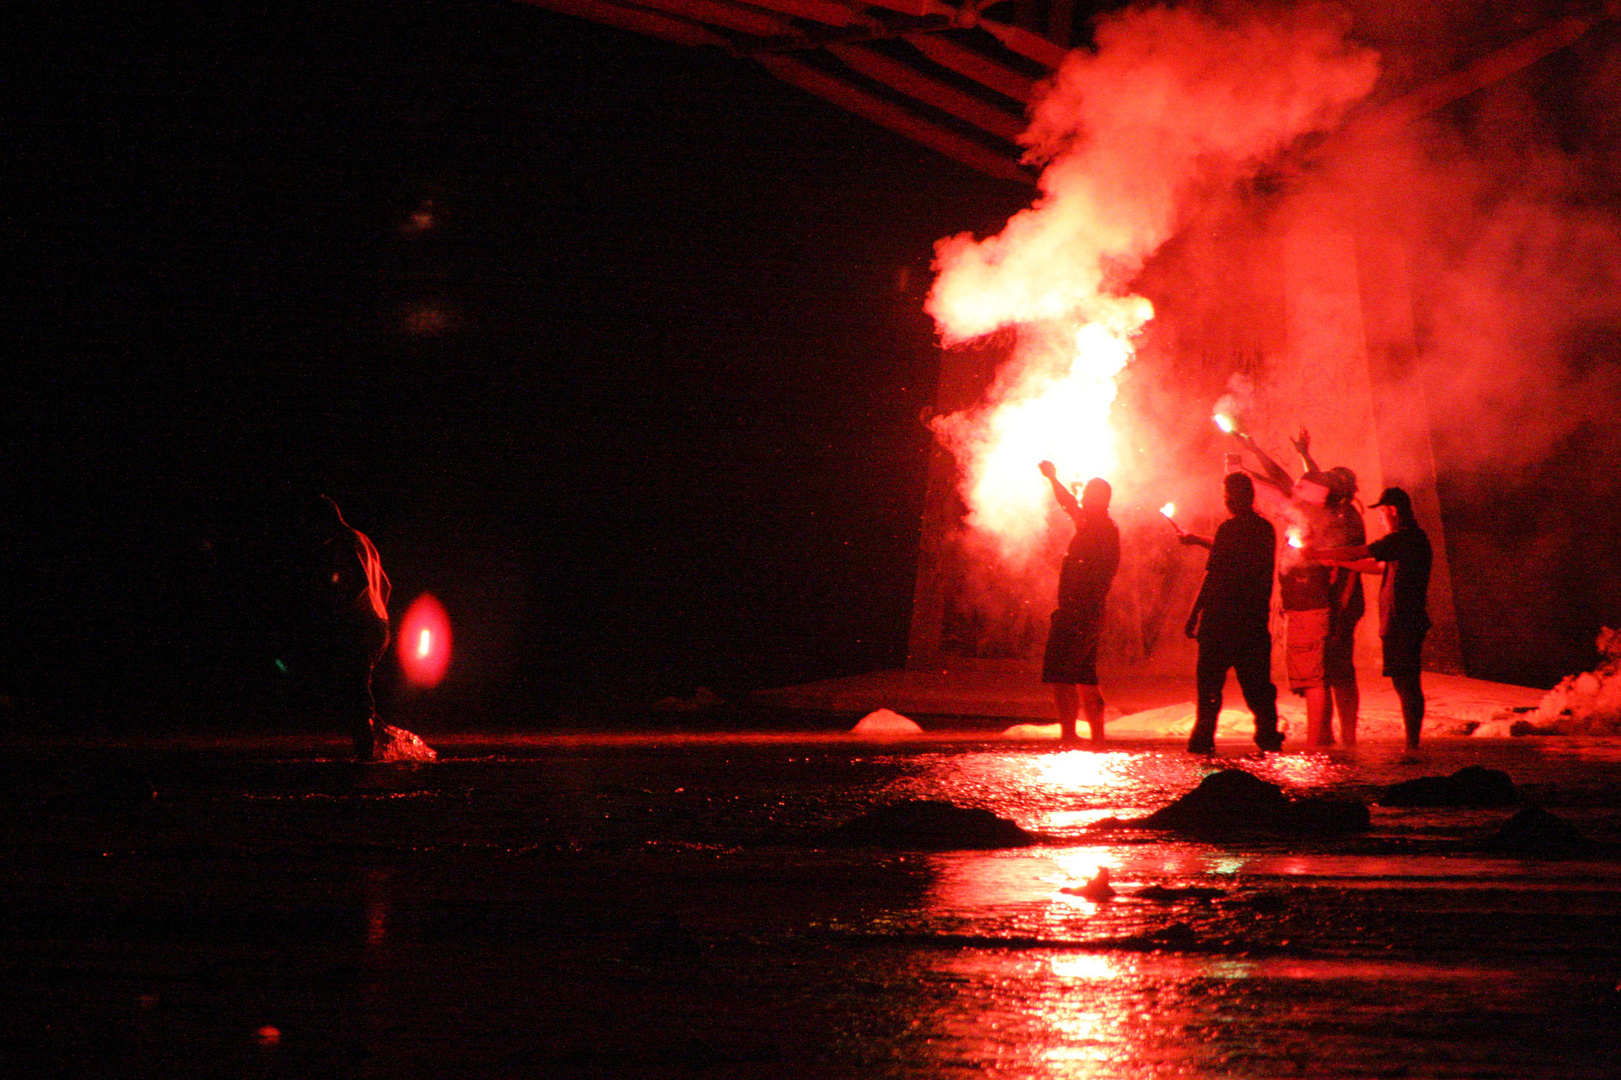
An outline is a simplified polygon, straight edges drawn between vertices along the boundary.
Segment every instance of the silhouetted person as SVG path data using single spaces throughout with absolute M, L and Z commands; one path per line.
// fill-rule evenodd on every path
M 1332 696 L 1332 712 L 1338 712 L 1341 740 L 1345 746 L 1355 746 L 1361 701 L 1354 663 L 1355 628 L 1365 612 L 1365 599 L 1360 573 L 1341 567 L 1333 567 L 1329 587 L 1331 602 L 1329 627 L 1324 649 L 1324 676 Z M 1329 547 L 1360 546 L 1367 541 L 1361 510 L 1355 498 L 1359 487 L 1355 473 L 1346 466 L 1337 466 L 1326 471 L 1329 494 L 1325 505 L 1330 517 L 1322 543 Z M 1307 474 L 1320 471 L 1310 452 L 1310 432 L 1303 426 L 1293 442 Z M 1325 726 L 1328 743 L 1333 741 L 1331 731 Z
M 357 759 L 375 760 L 381 724 L 376 715 L 372 686 L 373 669 L 389 643 L 388 601 L 391 587 L 374 545 L 366 535 L 348 525 L 335 502 L 324 494 L 308 503 L 303 522 L 311 548 L 310 587 L 318 629 L 312 660 L 319 704 L 334 711 L 351 732 Z
M 1196 721 L 1187 746 L 1191 753 L 1212 753 L 1227 671 L 1234 670 L 1246 703 L 1254 716 L 1256 745 L 1269 752 L 1280 748 L 1283 738 L 1277 727 L 1276 688 L 1270 677 L 1271 642 L 1268 624 L 1275 558 L 1276 532 L 1273 525 L 1254 511 L 1255 484 L 1246 473 L 1236 472 L 1224 477 L 1224 501 L 1231 516 L 1219 526 L 1213 539 L 1181 532 L 1181 542 L 1211 549 L 1205 578 L 1185 628 L 1187 635 L 1198 640 Z
M 1340 565 L 1357 572 L 1382 574 L 1379 603 L 1384 675 L 1389 677 L 1401 703 L 1407 746 L 1412 749 L 1418 748 L 1425 706 L 1421 683 L 1421 649 L 1430 624 L 1427 609 L 1427 591 L 1432 565 L 1432 549 L 1427 536 L 1417 523 L 1407 491 L 1389 486 L 1373 506 L 1381 510 L 1388 534 L 1370 544 L 1308 551 L 1310 558 Z
M 1104 702 L 1099 687 L 1096 665 L 1106 597 L 1120 561 L 1119 530 L 1108 514 L 1113 489 L 1103 478 L 1093 478 L 1084 485 L 1080 502 L 1057 478 L 1054 464 L 1043 460 L 1038 467 L 1049 482 L 1055 498 L 1076 528 L 1061 567 L 1057 609 L 1053 615 L 1043 663 L 1043 682 L 1053 685 L 1063 741 L 1077 740 L 1077 717 L 1084 709 L 1094 744 L 1104 739 Z
M 1332 604 L 1329 630 L 1324 652 L 1325 677 L 1332 694 L 1334 710 L 1338 714 L 1341 741 L 1346 746 L 1356 745 L 1360 703 L 1360 695 L 1354 661 L 1356 627 L 1365 612 L 1365 596 L 1360 573 L 1344 567 L 1333 567 L 1330 588 Z M 1331 518 L 1324 537 L 1328 547 L 1352 547 L 1366 544 L 1366 531 L 1356 498 L 1357 482 L 1354 472 L 1342 465 L 1327 471 L 1331 486 L 1327 505 Z
M 1295 480 L 1245 433 L 1235 431 L 1233 435 L 1254 454 L 1265 472 L 1257 477 L 1263 486 L 1261 512 L 1284 524 L 1289 541 L 1278 557 L 1280 604 L 1285 616 L 1286 670 L 1291 690 L 1305 699 L 1308 743 L 1319 746 L 1333 745 L 1332 710 L 1327 652 L 1334 619 L 1333 571 L 1328 567 L 1306 561 L 1301 555 L 1302 548 L 1329 546 L 1334 517 L 1329 507 L 1334 480 L 1317 469 L 1310 453 L 1310 434 L 1303 428 L 1293 441 L 1307 471 Z

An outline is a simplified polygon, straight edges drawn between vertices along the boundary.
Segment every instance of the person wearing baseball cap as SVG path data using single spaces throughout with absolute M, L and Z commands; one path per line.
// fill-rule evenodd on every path
M 1421 658 L 1423 642 L 1431 623 L 1427 611 L 1427 592 L 1433 559 L 1430 541 L 1414 515 L 1410 495 L 1401 487 L 1387 487 L 1371 508 L 1381 511 L 1388 534 L 1368 544 L 1350 547 L 1305 550 L 1307 559 L 1345 566 L 1356 571 L 1381 574 L 1379 606 L 1385 675 L 1391 679 L 1401 703 L 1407 744 L 1411 750 L 1418 747 L 1425 706 L 1421 683 Z

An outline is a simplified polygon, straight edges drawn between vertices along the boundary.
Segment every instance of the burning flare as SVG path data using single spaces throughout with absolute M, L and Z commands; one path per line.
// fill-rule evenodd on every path
M 451 648 L 451 632 L 449 619 L 443 607 L 432 594 L 424 593 L 413 602 L 401 622 L 397 655 L 403 674 L 412 685 L 424 688 L 434 687 L 443 679 L 449 664 Z
M 1124 466 L 1116 446 L 1115 378 L 1132 358 L 1134 338 L 1154 314 L 1149 301 L 1124 289 L 1149 256 L 1172 236 L 1191 193 L 1221 180 L 1239 180 L 1303 133 L 1327 128 L 1372 87 L 1379 71 L 1376 54 L 1344 41 L 1345 20 L 1329 6 L 1309 3 L 1286 11 L 1223 6 L 1219 20 L 1191 6 L 1136 7 L 1102 17 L 1095 28 L 1096 48 L 1071 51 L 1033 110 L 1026 159 L 1044 165 L 1038 201 L 1012 218 L 1000 234 L 980 240 L 963 233 L 936 244 L 937 277 L 926 305 L 947 345 L 1015 327 L 1018 344 L 981 405 L 933 421 L 936 436 L 957 455 L 969 527 L 992 539 L 1006 564 L 1027 565 L 1046 543 L 1051 501 L 1033 466 L 1049 459 L 1067 476 L 1109 475 L 1119 492 Z

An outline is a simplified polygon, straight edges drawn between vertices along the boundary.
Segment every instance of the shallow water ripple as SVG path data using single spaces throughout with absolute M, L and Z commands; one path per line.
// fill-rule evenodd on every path
M 1529 860 L 1470 854 L 1460 845 L 1493 829 L 1512 811 L 1376 809 L 1373 836 L 1351 840 L 1214 842 L 1089 830 L 1099 818 L 1140 816 L 1184 793 L 1220 765 L 1245 767 L 1298 793 L 1368 799 L 1388 782 L 1480 763 L 1498 767 L 1595 838 L 1621 834 L 1621 755 L 1608 745 L 1439 744 L 1415 760 L 1390 747 L 1206 761 L 1164 746 L 1090 750 L 739 738 L 539 741 L 419 768 L 356 768 L 328 757 L 194 747 L 144 755 L 41 756 L 18 767 L 0 805 L 0 938 L 6 943 L 0 1038 L 18 1075 L 332 1077 L 435 1075 L 586 1077 L 1003 1077 L 1026 1080 L 1120 1077 L 1612 1077 L 1621 1019 L 1621 867 L 1613 860 Z M 1041 835 L 1037 846 L 997 851 L 871 851 L 827 846 L 827 829 L 901 798 L 934 798 L 990 809 Z M 1105 868 L 1116 895 L 1092 900 L 1081 890 Z

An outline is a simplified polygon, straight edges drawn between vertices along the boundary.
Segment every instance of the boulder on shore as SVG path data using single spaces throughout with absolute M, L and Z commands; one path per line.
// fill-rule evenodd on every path
M 832 831 L 827 838 L 835 845 L 935 851 L 1000 848 L 1029 846 L 1037 842 L 1036 837 L 1013 822 L 982 808 L 965 808 L 942 800 L 910 800 L 880 807 L 860 816 Z
M 1449 776 L 1424 776 L 1389 786 L 1377 801 L 1378 805 L 1389 807 L 1488 807 L 1518 805 L 1520 797 L 1511 778 L 1504 772 L 1471 764 Z
M 852 729 L 851 733 L 859 736 L 885 738 L 893 738 L 913 736 L 923 734 L 923 729 L 914 721 L 888 708 L 881 708 L 867 714 Z

